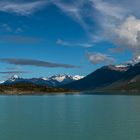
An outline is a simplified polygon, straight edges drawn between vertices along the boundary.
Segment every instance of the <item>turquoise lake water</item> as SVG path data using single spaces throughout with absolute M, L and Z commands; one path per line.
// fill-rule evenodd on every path
M 0 140 L 140 140 L 140 96 L 128 96 L 92 95 L 58 95 L 56 96 L 0 96 Z

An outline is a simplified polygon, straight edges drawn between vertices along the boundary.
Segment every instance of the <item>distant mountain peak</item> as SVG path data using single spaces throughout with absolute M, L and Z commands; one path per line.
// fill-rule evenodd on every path
M 17 79 L 21 79 L 20 78 L 19 76 L 15 74 L 16 75 L 13 75 L 7 80 L 14 81 Z

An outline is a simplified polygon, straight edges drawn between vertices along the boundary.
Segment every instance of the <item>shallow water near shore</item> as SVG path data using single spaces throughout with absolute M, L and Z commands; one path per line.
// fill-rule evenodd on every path
M 71 95 L 39 96 L 0 96 L 0 140 L 79 140 L 139 140 L 140 138 L 140 96 L 126 96 L 114 95 L 115 96 L 108 95 L 89 95 Z

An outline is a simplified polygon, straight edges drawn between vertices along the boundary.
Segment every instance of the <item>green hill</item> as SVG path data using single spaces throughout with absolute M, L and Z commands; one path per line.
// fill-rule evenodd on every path
M 24 94 L 22 95 L 27 94 L 25 95 L 30 94 L 43 94 L 58 93 L 63 93 L 74 92 L 74 91 L 66 89 L 60 88 L 50 88 L 46 86 L 40 86 L 29 83 L 15 83 L 17 84 L 5 85 L 0 85 L 0 94 L 18 94 L 16 95 L 20 94 L 18 95 L 22 94 L 20 95 Z

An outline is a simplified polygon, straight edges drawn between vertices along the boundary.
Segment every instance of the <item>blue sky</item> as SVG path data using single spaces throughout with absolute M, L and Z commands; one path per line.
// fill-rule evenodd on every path
M 137 0 L 132 1 L 128 0 L 75 0 L 11 0 L 1 0 L 0 3 L 0 51 L 0 65 L 1 67 L 0 76 L 2 80 L 13 74 L 18 74 L 24 77 L 35 77 L 50 76 L 56 74 L 60 74 L 64 73 L 72 75 L 87 75 L 103 65 L 124 63 L 133 59 L 139 55 L 140 35 L 140 17 L 139 10 L 140 2 Z

